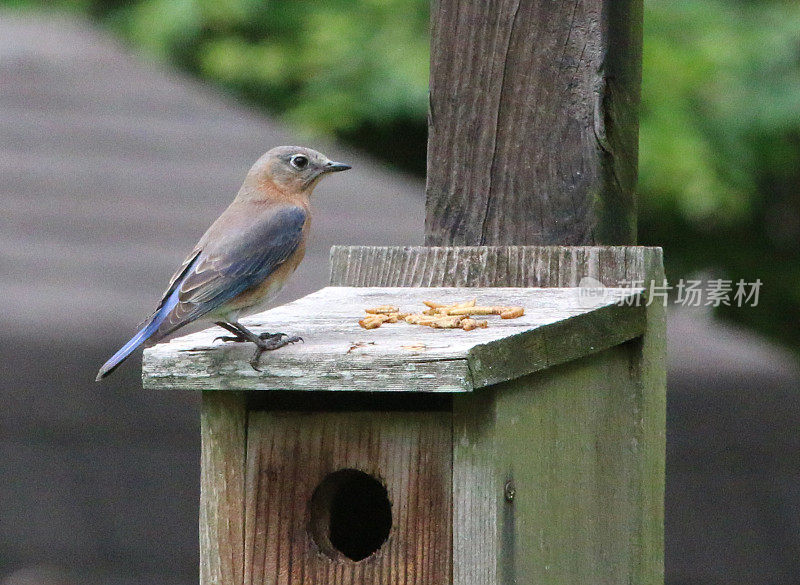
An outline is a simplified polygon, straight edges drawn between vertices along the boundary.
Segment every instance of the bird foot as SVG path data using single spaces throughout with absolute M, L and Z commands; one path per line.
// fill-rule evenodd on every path
M 254 354 L 249 363 L 254 370 L 261 371 L 258 366 L 261 355 L 267 351 L 273 351 L 290 344 L 303 341 L 302 337 L 296 336 L 290 336 L 284 333 L 277 333 L 273 334 L 267 333 L 263 333 L 258 336 L 264 343 L 258 344 Z
M 219 336 L 214 338 L 214 341 L 220 340 L 224 342 L 245 342 L 252 341 L 243 335 L 232 335 L 230 336 Z M 278 340 L 283 337 L 291 337 L 286 334 L 281 332 L 277 333 L 271 333 L 265 332 L 258 335 L 259 339 L 269 342 L 272 340 Z

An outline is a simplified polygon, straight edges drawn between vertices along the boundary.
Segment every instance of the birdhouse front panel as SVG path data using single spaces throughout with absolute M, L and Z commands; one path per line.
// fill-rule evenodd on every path
M 244 578 L 245 585 L 400 584 L 439 585 L 451 582 L 452 419 L 449 412 L 312 412 L 255 410 L 248 412 L 245 479 Z

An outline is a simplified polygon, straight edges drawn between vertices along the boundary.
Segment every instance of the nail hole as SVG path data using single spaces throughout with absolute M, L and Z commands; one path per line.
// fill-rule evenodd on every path
M 342 555 L 354 561 L 363 560 L 378 551 L 388 537 L 392 523 L 391 506 L 386 488 L 377 478 L 355 469 L 344 469 L 332 473 L 325 477 L 313 493 L 309 507 L 310 515 L 310 532 L 313 540 L 322 551 L 333 559 Z

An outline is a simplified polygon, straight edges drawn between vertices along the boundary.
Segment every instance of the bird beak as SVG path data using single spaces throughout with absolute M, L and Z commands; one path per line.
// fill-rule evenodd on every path
M 338 172 L 347 170 L 352 168 L 350 165 L 338 162 L 330 161 L 325 165 L 324 170 L 326 172 Z

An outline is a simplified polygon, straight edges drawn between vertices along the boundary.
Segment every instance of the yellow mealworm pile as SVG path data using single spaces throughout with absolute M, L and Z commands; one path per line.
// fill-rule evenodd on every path
M 488 326 L 488 320 L 479 320 L 471 317 L 476 316 L 498 315 L 503 319 L 517 318 L 524 315 L 524 308 L 520 306 L 477 306 L 477 298 L 472 300 L 448 304 L 426 301 L 422 302 L 429 308 L 419 313 L 401 313 L 398 307 L 387 305 L 364 309 L 368 316 L 359 321 L 359 325 L 365 329 L 375 329 L 386 323 L 396 323 L 402 320 L 410 324 L 426 326 L 434 328 L 459 329 L 470 331 L 477 328 L 484 328 Z

